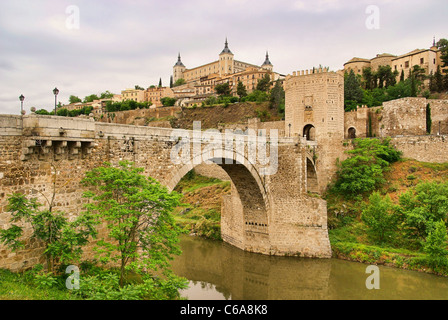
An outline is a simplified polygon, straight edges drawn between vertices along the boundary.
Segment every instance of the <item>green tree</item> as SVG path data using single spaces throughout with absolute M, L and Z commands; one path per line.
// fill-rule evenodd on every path
M 404 69 L 402 69 L 400 76 L 400 82 L 403 82 L 405 79 Z
M 350 73 L 346 73 L 344 79 L 344 99 L 345 111 L 350 111 L 356 108 L 358 104 L 362 103 L 364 94 L 359 81 L 354 72 L 350 69 Z
M 272 88 L 270 96 L 270 108 L 273 109 L 277 109 L 279 113 L 283 114 L 284 113 L 285 105 L 285 92 L 282 85 L 280 81 L 277 80 L 274 87 Z
M 361 219 L 369 228 L 369 236 L 376 241 L 381 243 L 386 242 L 392 237 L 397 228 L 397 218 L 395 214 L 395 207 L 392 201 L 388 195 L 384 198 L 377 192 L 373 192 L 369 198 L 369 205 L 365 207 L 362 212 Z
M 135 90 L 146 90 L 144 88 L 138 85 L 135 85 Z
M 427 252 L 430 263 L 434 266 L 447 266 L 447 257 L 448 253 L 447 246 L 448 237 L 447 233 L 447 229 L 444 221 L 441 220 L 434 223 L 433 227 L 426 238 L 424 248 L 425 254 Z
M 438 183 L 440 182 L 423 182 L 425 183 L 420 183 L 414 188 L 400 195 L 399 199 L 400 209 L 406 232 L 408 238 L 422 241 L 428 236 L 429 232 L 433 227 L 435 222 L 442 220 L 446 225 L 448 212 L 448 182 Z
M 113 98 L 114 94 L 107 90 L 106 91 L 100 94 L 100 99 L 109 99 Z
M 40 110 L 36 110 L 35 113 L 39 115 L 48 115 L 52 114 L 45 109 L 38 109 Z
M 72 95 L 70 95 L 69 99 L 69 103 L 72 104 L 82 102 L 82 98 L 81 100 L 79 97 Z
M 218 95 L 223 96 L 229 96 L 230 94 L 231 89 L 230 88 L 229 83 L 226 82 L 226 83 L 219 84 L 215 86 L 215 91 Z
M 101 99 L 95 94 L 91 94 L 91 95 L 85 97 L 83 102 L 86 103 L 92 102 L 96 100 L 97 100 Z
M 266 73 L 264 77 L 258 81 L 256 88 L 257 91 L 267 92 L 269 90 L 271 83 L 271 78 L 269 73 Z
M 181 231 L 175 222 L 171 212 L 179 203 L 180 195 L 175 192 L 170 192 L 153 178 L 144 176 L 142 168 L 136 168 L 133 164 L 126 161 L 121 161 L 118 168 L 106 163 L 105 166 L 96 168 L 88 172 L 83 180 L 83 185 L 95 187 L 95 191 L 86 192 L 85 196 L 93 201 L 86 207 L 89 212 L 97 214 L 102 220 L 107 222 L 108 234 L 98 242 L 98 254 L 102 262 L 118 262 L 120 266 L 120 286 L 123 286 L 127 271 L 134 272 L 143 276 L 147 276 L 156 271 L 167 277 L 173 277 L 169 262 L 173 256 L 181 253 L 178 244 L 178 237 Z
M 186 84 L 186 83 L 185 79 L 179 78 L 181 79 L 176 80 L 173 86 L 175 87 L 180 86 L 184 84 Z
M 442 68 L 448 67 L 448 41 L 447 39 L 440 39 L 436 44 L 439 49 L 441 52 L 441 56 L 442 64 L 443 62 Z M 447 69 L 443 69 L 444 72 L 448 72 L 448 68 Z
M 431 134 L 432 130 L 432 125 L 431 112 L 431 108 L 429 102 L 426 107 L 426 132 L 429 134 Z
M 237 95 L 241 98 L 245 97 L 247 96 L 247 92 L 246 88 L 242 82 L 240 81 L 239 80 L 237 87 Z
M 173 83 L 173 78 L 174 77 L 170 76 L 170 88 L 172 88 L 174 84 Z
M 162 80 L 160 77 L 158 87 L 162 87 Z
M 362 80 L 363 88 L 367 90 L 371 90 L 376 87 L 376 77 L 374 73 L 373 71 L 372 73 L 371 67 L 367 67 L 363 69 L 362 74 L 363 82 Z
M 176 99 L 175 98 L 167 97 L 163 97 L 162 99 L 161 97 L 161 102 L 163 106 L 167 107 L 168 106 L 174 106 L 176 101 Z
M 353 139 L 353 149 L 346 152 L 350 157 L 338 164 L 337 179 L 332 189 L 348 198 L 367 193 L 373 191 L 385 182 L 383 174 L 388 168 L 390 164 L 399 160 L 402 154 L 394 148 L 390 143 L 390 139 L 358 139 Z
M 392 86 L 396 84 L 396 77 L 398 76 L 398 72 L 397 71 L 393 72 L 391 66 L 387 65 L 385 66 L 379 66 L 377 71 L 376 73 L 378 80 L 378 87 L 380 88 Z
M 56 114 L 58 116 L 64 116 L 64 117 L 68 116 L 69 113 L 67 109 L 65 108 L 58 108 Z
M 444 87 L 443 76 L 441 72 L 440 66 L 438 66 L 437 69 L 436 73 L 434 75 L 434 91 L 437 92 L 442 92 L 444 91 Z

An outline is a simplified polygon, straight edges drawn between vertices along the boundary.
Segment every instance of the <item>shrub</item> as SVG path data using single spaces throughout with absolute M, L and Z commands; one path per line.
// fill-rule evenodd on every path
M 434 223 L 433 228 L 428 234 L 424 248 L 425 254 L 427 252 L 429 261 L 432 266 L 447 266 L 447 258 L 448 250 L 446 249 L 448 240 L 447 231 L 445 223 L 442 220 Z
M 334 185 L 331 189 L 334 191 L 350 198 L 371 192 L 380 187 L 385 181 L 383 174 L 388 168 L 390 164 L 400 159 L 401 153 L 390 145 L 390 139 L 354 139 L 353 142 L 354 149 L 345 152 L 351 156 L 338 164 L 337 179 Z
M 362 221 L 369 227 L 369 236 L 376 241 L 383 242 L 387 241 L 394 233 L 397 228 L 397 218 L 394 212 L 394 206 L 389 196 L 382 198 L 378 192 L 374 192 L 369 198 L 369 204 L 363 211 L 361 217 Z
M 446 223 L 448 211 L 448 182 L 441 183 L 437 182 L 423 182 L 425 183 L 420 183 L 415 187 L 400 195 L 399 199 L 401 215 L 404 222 L 405 230 L 409 238 L 422 241 L 428 236 L 429 232 L 433 228 L 435 223 L 442 220 Z

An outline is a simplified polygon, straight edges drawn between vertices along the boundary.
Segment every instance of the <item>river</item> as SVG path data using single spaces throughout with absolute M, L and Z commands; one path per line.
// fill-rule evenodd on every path
M 448 300 L 448 278 L 434 275 L 382 266 L 379 266 L 379 289 L 367 289 L 366 280 L 371 274 L 365 273 L 368 265 L 336 259 L 310 259 L 291 257 L 275 257 L 245 252 L 222 242 L 187 236 L 182 236 L 180 244 L 183 252 L 181 256 L 176 257 L 172 264 L 174 272 L 190 281 L 189 289 L 182 291 L 182 295 L 190 300 L 376 300 Z

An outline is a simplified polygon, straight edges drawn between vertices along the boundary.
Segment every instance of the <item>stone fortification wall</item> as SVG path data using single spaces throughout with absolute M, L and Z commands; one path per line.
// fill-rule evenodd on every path
M 403 157 L 417 160 L 417 161 L 437 163 L 448 163 L 448 135 L 423 135 L 425 136 L 401 137 L 394 137 L 391 141 L 394 146 L 399 150 L 403 152 Z
M 145 126 L 160 127 L 164 127 L 171 128 L 169 121 L 157 122 L 150 122 L 147 120 L 156 119 L 171 117 L 176 117 L 181 110 L 181 107 L 160 107 L 158 108 L 140 109 L 107 113 L 103 114 L 103 116 L 96 119 L 101 122 L 123 124 Z
M 417 135 L 422 135 L 426 134 L 426 112 L 427 102 L 426 98 L 404 98 L 383 103 L 383 107 L 381 112 L 380 131 L 380 137 L 391 137 L 399 135 L 404 135 L 408 136 Z
M 427 134 L 429 130 L 427 127 L 427 116 L 429 113 L 432 125 L 429 133 L 439 135 L 448 134 L 448 100 L 443 100 L 410 97 L 384 102 L 382 106 L 373 108 L 360 107 L 356 110 L 345 113 L 344 126 L 345 138 L 352 138 L 351 134 L 355 128 L 357 138 L 370 137 L 422 136 Z M 429 105 L 430 112 L 426 113 Z

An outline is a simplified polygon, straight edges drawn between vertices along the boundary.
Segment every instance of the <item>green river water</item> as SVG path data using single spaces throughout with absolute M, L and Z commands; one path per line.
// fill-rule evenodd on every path
M 335 259 L 310 259 L 291 257 L 275 257 L 245 252 L 222 242 L 187 236 L 183 236 L 180 243 L 183 253 L 173 261 L 173 270 L 180 276 L 187 278 L 190 282 L 190 288 L 183 291 L 182 295 L 190 300 L 332 300 L 448 300 L 448 278 L 419 272 L 379 266 L 379 289 L 367 289 L 366 281 L 370 274 L 365 271 L 369 265 Z

